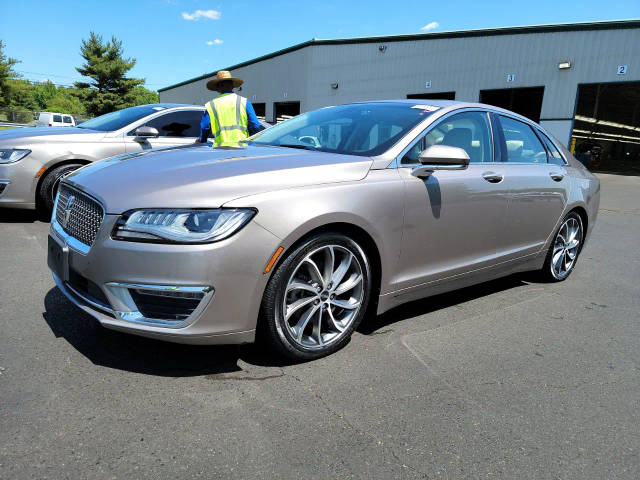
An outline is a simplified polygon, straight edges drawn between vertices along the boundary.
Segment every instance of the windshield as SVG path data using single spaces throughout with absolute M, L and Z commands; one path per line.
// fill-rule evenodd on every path
M 437 107 L 407 103 L 365 103 L 324 108 L 295 117 L 261 132 L 246 140 L 251 144 L 260 145 L 283 146 L 335 153 L 365 156 L 374 156 L 385 152 L 399 140 L 410 130 L 434 111 Z
M 109 113 L 89 120 L 77 125 L 78 128 L 82 128 L 103 131 L 113 131 L 118 130 L 136 121 L 156 112 L 167 109 L 165 107 L 154 105 L 143 105 L 127 108 L 114 112 Z

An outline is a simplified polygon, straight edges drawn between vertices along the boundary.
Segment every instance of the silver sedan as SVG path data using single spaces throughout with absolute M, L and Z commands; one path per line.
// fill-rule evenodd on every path
M 45 211 L 51 212 L 59 180 L 74 170 L 93 161 L 128 152 L 135 152 L 152 148 L 194 143 L 200 132 L 200 122 L 205 107 L 190 105 L 168 104 L 155 104 L 132 107 L 98 117 L 73 127 L 31 127 L 14 129 L 0 132 L 0 207 L 32 209 L 39 205 Z
M 196 146 L 118 156 L 88 165 L 63 179 L 51 224 L 48 261 L 58 287 L 76 304 L 109 328 L 175 342 L 209 344 L 254 342 L 257 332 L 281 354 L 297 359 L 316 358 L 342 348 L 363 319 L 409 301 L 523 271 L 536 271 L 551 282 L 565 280 L 571 273 L 595 223 L 599 200 L 599 182 L 540 126 L 516 114 L 486 105 L 441 101 L 388 101 L 345 105 L 308 112 L 255 135 L 237 147 Z

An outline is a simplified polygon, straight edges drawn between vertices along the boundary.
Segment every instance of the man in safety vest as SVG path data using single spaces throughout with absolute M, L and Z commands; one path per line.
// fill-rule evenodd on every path
M 213 146 L 232 145 L 264 129 L 259 121 L 249 100 L 234 93 L 233 89 L 243 84 L 243 80 L 233 77 L 230 71 L 217 71 L 216 77 L 207 82 L 207 89 L 220 92 L 218 97 L 205 104 L 206 110 L 201 121 L 201 131 L 199 142 L 203 143 L 207 142 L 208 136 L 212 137 Z

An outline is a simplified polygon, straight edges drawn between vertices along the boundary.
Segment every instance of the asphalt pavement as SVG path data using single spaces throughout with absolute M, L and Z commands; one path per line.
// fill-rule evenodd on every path
M 48 225 L 29 212 L 0 210 L 0 479 L 45 478 L 213 478 L 236 479 L 261 478 L 433 478 L 640 479 L 640 177 L 601 175 L 602 197 L 596 228 L 571 277 L 561 284 L 538 284 L 528 275 L 518 275 L 405 305 L 365 323 L 343 350 L 329 357 L 300 365 L 284 364 L 256 346 L 184 346 L 150 340 L 103 329 L 57 291 L 45 263 Z

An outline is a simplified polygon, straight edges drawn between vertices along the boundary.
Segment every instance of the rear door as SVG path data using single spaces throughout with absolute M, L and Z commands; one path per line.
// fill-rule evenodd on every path
M 498 119 L 501 147 L 503 154 L 505 173 L 510 191 L 510 200 L 507 215 L 507 227 L 504 232 L 508 244 L 501 254 L 506 261 L 539 252 L 552 232 L 562 213 L 567 201 L 569 183 L 563 161 L 549 154 L 536 130 L 529 124 L 516 118 L 501 114 L 494 117 Z
M 495 161 L 491 127 L 488 112 L 479 110 L 455 113 L 438 121 L 434 126 L 428 128 L 425 135 L 406 151 L 399 163 L 399 173 L 404 180 L 405 190 L 405 223 L 397 285 L 398 289 L 422 285 L 463 274 L 495 264 L 497 252 L 504 233 L 509 191 L 505 186 L 503 165 Z M 463 148 L 471 159 L 468 169 L 455 171 L 436 171 L 425 180 L 411 176 L 411 169 L 418 165 L 418 156 L 423 149 L 436 144 L 453 146 Z
M 204 110 L 189 109 L 187 110 L 174 110 L 159 115 L 136 127 L 145 126 L 156 128 L 159 133 L 159 137 L 155 138 L 142 139 L 135 137 L 135 128 L 125 134 L 125 140 L 127 152 L 132 152 L 154 148 L 181 145 L 193 144 L 200 135 L 200 123 Z

